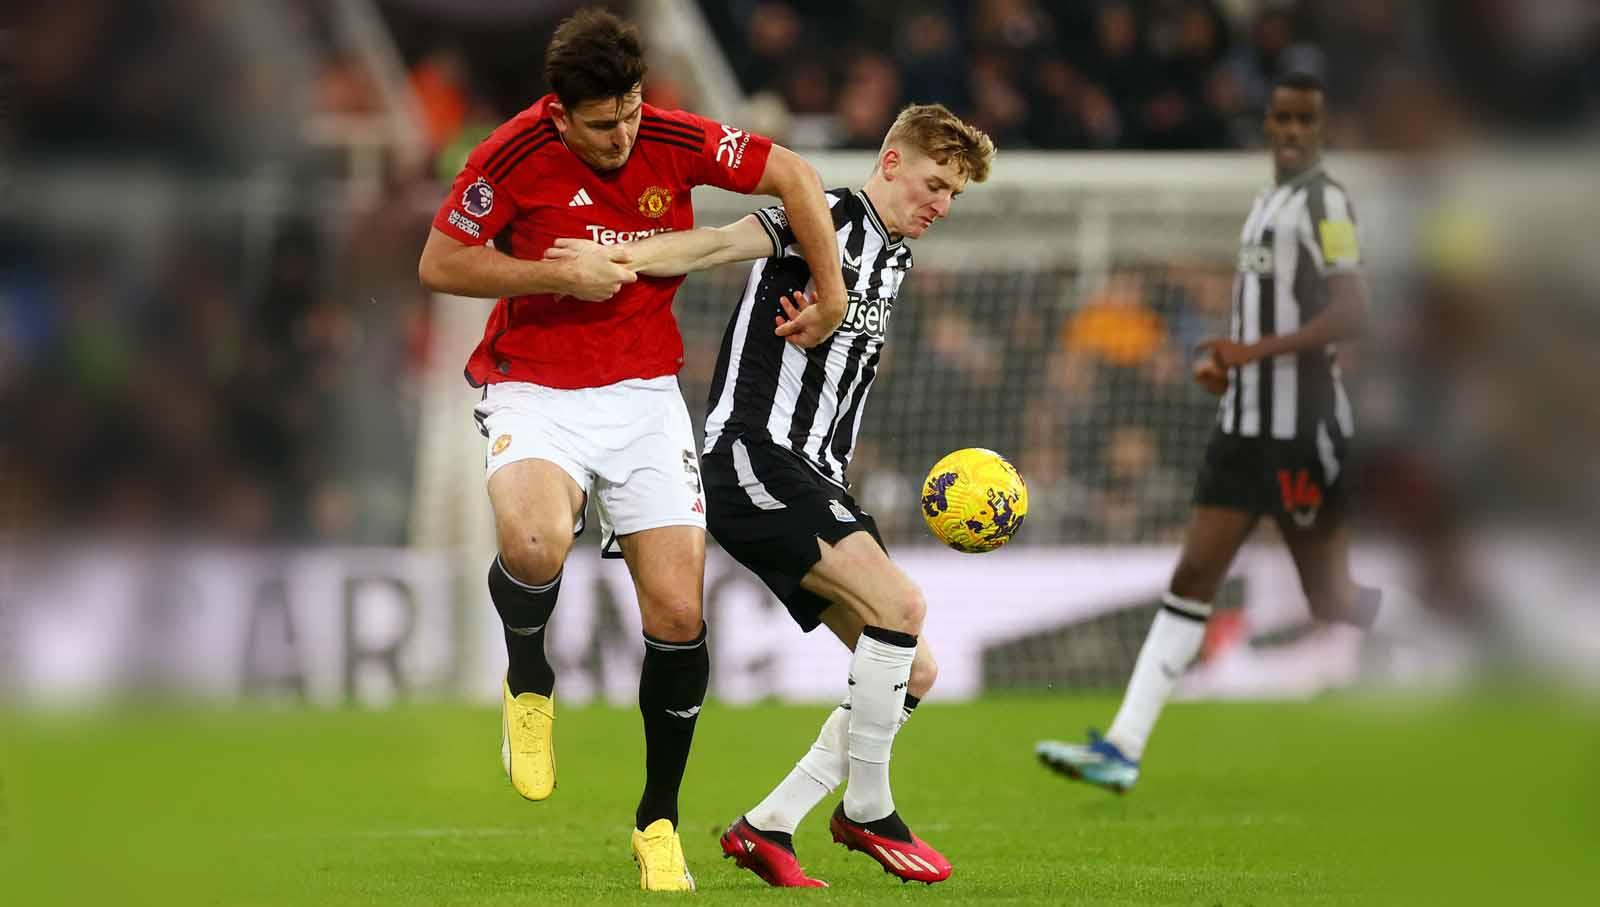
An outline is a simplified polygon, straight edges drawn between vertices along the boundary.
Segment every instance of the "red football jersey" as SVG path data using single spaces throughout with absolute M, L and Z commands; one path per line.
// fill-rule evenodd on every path
M 559 237 L 575 237 L 610 245 L 694 226 L 690 188 L 705 183 L 748 194 L 760 182 L 772 144 L 770 140 L 690 113 L 644 105 L 638 136 L 626 164 L 614 172 L 596 172 L 565 147 L 548 109 L 555 95 L 547 95 L 506 123 L 473 150 L 432 225 L 465 245 L 493 241 L 498 250 L 522 259 L 538 260 Z M 499 299 L 465 370 L 473 386 L 500 381 L 524 381 L 557 388 L 599 387 L 630 378 L 648 378 L 678 373 L 683 361 L 682 339 L 671 310 L 673 295 L 683 279 L 641 277 L 605 302 L 588 302 L 542 294 Z

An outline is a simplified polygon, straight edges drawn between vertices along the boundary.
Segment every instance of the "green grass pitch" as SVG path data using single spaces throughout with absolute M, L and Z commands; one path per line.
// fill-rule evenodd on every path
M 1105 697 L 1022 697 L 923 707 L 897 740 L 894 769 L 898 807 L 911 826 L 953 860 L 955 874 L 941 886 L 904 885 L 827 840 L 828 799 L 795 835 L 802 862 L 834 887 L 824 892 L 775 891 L 721 858 L 715 835 L 783 775 L 813 739 L 826 707 L 707 706 L 683 793 L 682 835 L 702 903 L 878 903 L 1147 904 L 1589 903 L 1600 879 L 1600 719 L 1590 705 L 1529 693 L 1424 703 L 1338 698 L 1303 704 L 1177 704 L 1168 709 L 1138 789 L 1123 798 L 1061 780 L 1035 763 L 1030 747 L 1041 736 L 1071 736 L 1108 720 L 1116 701 Z M 642 743 L 636 711 L 595 707 L 563 710 L 557 724 L 559 790 L 543 805 L 517 799 L 498 767 L 498 714 L 452 707 L 411 707 L 388 711 L 124 712 L 74 718 L 0 717 L 0 901 L 6 904 L 507 905 L 639 903 L 664 896 L 639 893 L 627 838 L 642 773 Z

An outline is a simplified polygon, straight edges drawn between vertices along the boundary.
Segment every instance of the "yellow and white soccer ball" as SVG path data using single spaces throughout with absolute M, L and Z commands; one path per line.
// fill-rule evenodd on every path
M 933 535 L 951 548 L 966 553 L 979 553 L 994 550 L 1009 541 L 1019 528 L 1028 511 L 1028 490 L 1018 471 L 1002 456 L 990 449 L 966 448 L 950 453 L 933 466 L 923 484 L 921 507 L 924 519 Z

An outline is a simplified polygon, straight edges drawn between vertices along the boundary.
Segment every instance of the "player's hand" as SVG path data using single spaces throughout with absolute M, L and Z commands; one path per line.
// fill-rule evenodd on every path
M 1224 369 L 1245 365 L 1259 358 L 1253 347 L 1227 338 L 1211 338 L 1197 343 L 1197 350 L 1210 353 L 1211 357 Z
M 795 290 L 792 294 L 792 304 L 789 296 L 779 296 L 779 302 L 784 314 L 775 316 L 776 334 L 795 346 L 802 348 L 814 347 L 832 334 L 837 328 L 841 319 L 830 318 L 824 307 L 818 305 L 814 295 Z
M 543 257 L 545 261 L 574 260 L 585 254 L 603 254 L 604 250 L 608 248 L 590 240 L 570 237 L 556 238 L 553 245 L 546 250 Z
M 1194 364 L 1193 371 L 1193 380 L 1211 394 L 1219 396 L 1226 392 L 1229 382 L 1228 369 L 1222 365 L 1218 354 L 1213 350 L 1206 350 Z
M 620 246 L 603 246 L 588 240 L 561 238 L 547 251 L 544 259 L 561 262 L 569 288 L 565 295 L 586 301 L 605 301 L 615 296 L 622 286 L 637 281 L 637 276 L 630 266 L 631 258 L 628 251 Z

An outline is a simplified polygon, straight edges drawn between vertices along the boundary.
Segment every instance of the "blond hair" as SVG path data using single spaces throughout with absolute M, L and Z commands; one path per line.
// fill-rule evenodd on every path
M 972 181 L 981 183 L 986 180 L 996 150 L 994 142 L 987 134 L 962 120 L 941 104 L 909 105 L 901 111 L 886 135 L 880 153 L 894 145 L 910 146 L 941 166 L 954 161 L 960 173 Z

